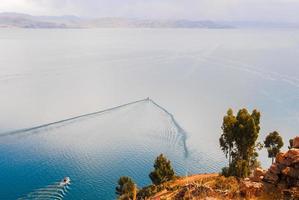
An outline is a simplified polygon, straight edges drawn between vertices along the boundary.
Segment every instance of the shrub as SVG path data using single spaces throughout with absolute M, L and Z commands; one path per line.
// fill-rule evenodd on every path
M 175 174 L 170 162 L 163 154 L 160 154 L 156 159 L 154 165 L 154 169 L 149 175 L 150 179 L 152 180 L 153 184 L 157 185 L 171 180 L 175 178 Z

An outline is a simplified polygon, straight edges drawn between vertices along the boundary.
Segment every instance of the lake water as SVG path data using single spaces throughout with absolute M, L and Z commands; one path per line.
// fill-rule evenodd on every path
M 227 163 L 219 148 L 218 141 L 221 130 L 222 118 L 228 108 L 238 109 L 244 107 L 251 110 L 257 108 L 262 112 L 260 142 L 269 131 L 278 130 L 282 135 L 287 147 L 288 139 L 298 135 L 299 125 L 299 30 L 293 29 L 252 30 L 248 29 L 114 29 L 63 30 L 40 30 L 0 29 L 0 193 L 1 199 L 105 199 L 115 199 L 114 190 L 118 178 L 123 175 L 131 176 L 140 187 L 150 183 L 148 176 L 156 156 L 163 152 L 171 160 L 177 173 L 183 175 L 192 173 L 217 172 Z M 267 166 L 270 162 L 264 149 L 259 155 L 263 166 Z M 65 175 L 71 177 L 71 184 L 65 187 L 58 184 Z

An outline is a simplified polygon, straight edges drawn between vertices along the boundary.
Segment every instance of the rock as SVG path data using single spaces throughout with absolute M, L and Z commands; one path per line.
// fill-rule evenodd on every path
M 255 182 L 247 181 L 244 180 L 240 182 L 240 194 L 245 197 L 248 198 L 253 197 L 260 196 L 264 190 L 264 184 Z
M 281 152 L 277 154 L 276 157 L 275 162 L 278 163 L 283 163 L 283 162 L 285 158 L 284 157 L 284 153 Z
M 299 156 L 297 157 L 296 157 L 293 159 L 291 164 L 294 165 L 298 163 L 299 163 Z
M 292 160 L 288 158 L 285 158 L 281 164 L 282 164 L 286 166 L 290 166 L 292 162 Z
M 297 187 L 293 187 L 293 188 L 283 190 L 283 192 L 285 199 L 292 199 L 296 200 L 294 199 L 299 199 L 299 189 Z
M 299 159 L 299 149 L 298 149 L 293 148 L 289 150 L 284 154 L 284 158 L 281 163 L 282 164 L 283 164 L 287 166 L 291 166 L 289 165 L 294 164 L 298 161 L 296 160 Z
M 294 138 L 293 141 L 293 146 L 291 147 L 295 148 L 299 148 L 299 136 L 298 136 Z
M 280 172 L 276 174 L 281 174 L 282 170 L 284 170 L 287 166 L 287 165 L 276 163 L 277 171 Z
M 275 186 L 277 187 L 279 191 L 281 191 L 288 188 L 288 187 L 285 181 L 281 181 Z
M 280 173 L 280 169 L 278 168 L 277 163 L 276 165 L 275 163 L 271 165 L 269 169 L 270 172 L 275 174 L 279 174 Z
M 257 177 L 251 177 L 250 180 L 254 182 L 259 182 L 263 181 L 264 177 L 265 176 L 261 176 Z
M 255 175 L 253 176 L 261 177 L 259 176 L 264 176 L 266 172 L 266 171 L 261 168 L 257 168 L 255 169 L 253 174 Z
M 265 175 L 263 180 L 267 182 L 275 184 L 279 179 L 278 175 L 270 172 L 271 171 L 267 171 Z
M 282 174 L 286 176 L 287 176 L 290 170 L 290 167 L 286 167 L 283 171 L 282 169 Z
M 287 187 L 298 187 L 299 189 L 299 180 L 295 178 L 290 177 L 286 177 L 286 183 Z
M 290 167 L 286 167 L 283 171 L 282 169 L 282 174 L 286 176 L 288 176 L 292 178 L 299 179 L 299 169 L 292 168 Z
M 296 163 L 292 166 L 296 169 L 299 169 L 299 163 Z
M 284 155 L 285 158 L 288 159 L 292 159 L 293 160 L 299 157 L 299 149 L 291 148 L 293 149 L 288 150 Z
M 298 187 L 299 187 L 299 137 L 297 137 L 293 140 L 295 141 L 293 147 L 297 147 L 296 148 L 292 148 L 285 153 L 278 153 L 275 160 L 275 163 L 270 166 L 270 167 L 264 176 L 263 180 L 269 183 L 275 184 L 277 185 L 281 185 L 281 188 Z M 255 180 L 259 180 L 256 178 L 255 176 Z
M 253 176 L 249 179 L 252 181 L 257 182 L 261 182 L 263 179 L 266 172 L 266 171 L 260 168 L 256 168 L 253 173 Z

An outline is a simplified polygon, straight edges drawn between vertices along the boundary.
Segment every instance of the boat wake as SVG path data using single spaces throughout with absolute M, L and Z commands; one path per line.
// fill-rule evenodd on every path
M 153 105 L 153 106 L 157 108 L 165 114 L 169 120 L 169 121 L 176 130 L 176 131 L 171 133 L 178 134 L 173 136 L 172 136 L 181 141 L 183 145 L 185 158 L 186 157 L 188 157 L 188 149 L 186 143 L 187 138 L 187 134 L 185 130 L 181 127 L 175 119 L 173 115 L 163 107 L 151 99 L 150 98 L 146 98 L 146 99 L 139 100 L 111 108 L 86 114 L 81 115 L 49 123 L 33 127 L 22 129 L 7 132 L 3 133 L 0 133 L 0 137 L 10 136 L 22 134 L 31 134 L 42 133 L 46 131 L 48 129 L 54 128 L 58 128 L 72 123 L 89 118 L 95 117 L 102 114 L 110 112 L 119 110 L 126 107 L 136 104 L 143 103 L 149 103 Z
M 38 189 L 32 192 L 31 192 L 23 197 L 16 199 L 19 200 L 63 200 L 70 188 L 70 183 L 66 184 L 60 184 L 63 182 L 56 182 L 43 188 Z
M 158 104 L 152 100 L 150 99 L 148 99 L 148 100 L 160 109 L 164 111 L 169 117 L 172 122 L 176 128 L 177 129 L 177 133 L 180 133 L 182 137 L 183 147 L 184 147 L 185 157 L 188 157 L 188 153 L 189 154 L 186 142 L 187 138 L 187 134 L 185 130 L 181 127 L 175 119 L 174 116 L 163 107 Z
M 127 106 L 141 102 L 142 102 L 148 99 L 144 99 L 142 100 L 136 101 L 118 106 L 100 111 L 90 113 L 77 116 L 66 119 L 61 120 L 33 127 L 29 128 L 21 129 L 8 132 L 0 134 L 0 138 L 2 136 L 7 136 L 16 134 L 20 134 L 30 132 L 35 132 L 33 131 L 53 126 L 60 125 L 64 123 L 71 122 L 80 119 L 82 119 L 100 114 L 111 111 Z

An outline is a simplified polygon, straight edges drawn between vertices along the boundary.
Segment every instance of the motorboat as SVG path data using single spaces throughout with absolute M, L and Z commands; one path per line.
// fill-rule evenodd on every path
M 69 177 L 65 177 L 63 178 L 65 179 L 61 180 L 60 184 L 61 186 L 65 186 L 71 183 L 69 182 L 71 181 Z

